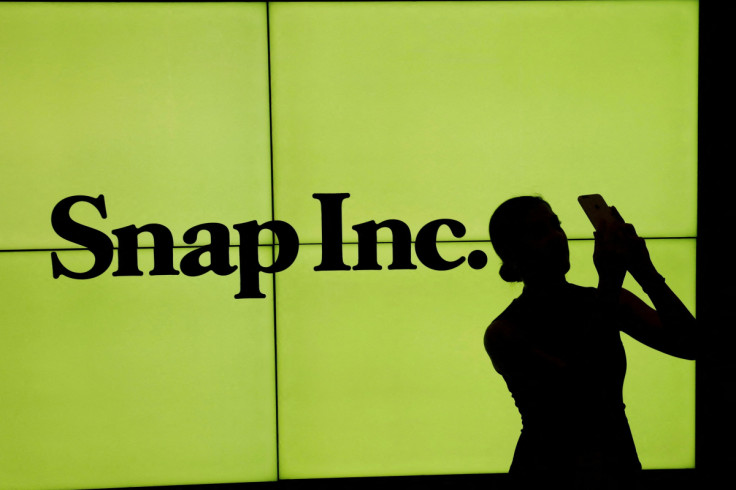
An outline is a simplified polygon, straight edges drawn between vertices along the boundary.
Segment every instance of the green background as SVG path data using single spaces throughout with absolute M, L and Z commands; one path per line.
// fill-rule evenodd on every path
M 277 276 L 280 469 L 283 478 L 334 476 L 507 472 L 521 426 L 519 414 L 502 377 L 495 372 L 483 347 L 484 328 L 521 292 L 521 285 L 504 284 L 495 274 L 494 259 L 488 268 L 476 272 L 466 264 L 450 271 L 415 270 L 315 272 L 310 268 L 319 261 L 319 246 L 305 246 L 297 263 Z M 692 467 L 694 463 L 694 363 L 660 354 L 623 335 L 628 361 L 624 398 L 640 458 L 646 468 Z M 695 295 L 695 240 L 650 240 L 648 244 L 654 263 L 692 312 Z M 593 241 L 570 242 L 571 269 L 567 280 L 585 286 L 595 286 L 598 280 L 592 263 Z M 478 248 L 492 253 L 490 245 L 473 243 L 444 243 L 439 252 L 451 259 Z M 379 263 L 390 264 L 390 244 L 379 248 Z M 356 245 L 345 246 L 346 263 L 355 263 Z M 630 276 L 624 287 L 646 298 Z
M 625 2 L 503 2 L 269 3 L 185 4 L 0 4 L 0 203 L 0 289 L 5 297 L 0 320 L 0 488 L 80 488 L 356 476 L 507 472 L 521 423 L 512 398 L 482 348 L 486 326 L 521 290 L 497 277 L 499 263 L 487 241 L 487 220 L 498 204 L 515 195 L 542 193 L 562 220 L 571 242 L 571 283 L 594 286 L 591 228 L 575 199 L 578 194 L 600 193 L 646 236 L 655 264 L 691 311 L 695 310 L 698 2 L 689 1 Z M 90 281 L 52 278 L 48 249 L 75 247 L 54 234 L 49 215 L 59 199 L 76 194 L 106 197 L 108 216 L 104 221 L 90 205 L 75 207 L 73 217 L 106 232 L 130 224 L 163 223 L 181 246 L 183 231 L 199 223 L 283 220 L 295 227 L 302 243 L 296 262 L 273 281 L 263 274 L 260 285 L 267 298 L 235 300 L 239 271 L 229 276 L 111 277 L 113 269 Z M 451 259 L 480 248 L 490 256 L 486 268 L 474 271 L 466 263 L 451 271 L 418 270 L 314 272 L 320 260 L 319 203 L 310 196 L 318 192 L 350 192 L 344 206 L 344 241 L 355 242 L 354 223 L 400 218 L 416 233 L 429 220 L 452 217 L 467 226 L 466 242 L 441 244 L 440 252 Z M 667 357 L 625 337 L 629 368 L 623 397 L 644 468 L 694 467 L 694 363 Z M 92 261 L 88 251 L 66 251 L 61 261 L 81 270 Z M 346 264 L 356 264 L 356 245 L 344 245 Z M 265 232 L 260 253 L 266 265 L 272 252 Z M 380 245 L 378 262 L 389 265 L 390 246 Z M 630 277 L 625 286 L 644 297 Z M 141 264 L 151 264 L 150 251 L 143 251 Z

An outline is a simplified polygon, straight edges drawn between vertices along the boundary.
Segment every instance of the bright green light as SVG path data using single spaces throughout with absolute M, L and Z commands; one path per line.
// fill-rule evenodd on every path
M 498 204 L 512 195 L 541 193 L 553 206 L 570 237 L 589 237 L 592 230 L 574 197 L 599 192 L 647 237 L 696 236 L 697 1 L 638 1 L 634 2 L 427 2 L 271 3 L 268 27 L 265 3 L 183 4 L 3 4 L 0 8 L 0 189 L 7 209 L 0 216 L 0 249 L 69 247 L 52 232 L 49 217 L 56 202 L 73 194 L 106 195 L 109 217 L 103 220 L 91 206 L 73 209 L 73 218 L 106 232 L 130 224 L 163 223 L 179 245 L 184 230 L 201 223 L 283 220 L 294 226 L 303 242 L 319 242 L 319 206 L 312 193 L 351 192 L 343 207 L 344 240 L 355 241 L 354 224 L 400 218 L 415 232 L 432 219 L 453 218 L 466 224 L 466 239 L 487 239 L 487 219 Z M 52 279 L 48 252 L 1 252 L 3 308 L 0 312 L 0 486 L 25 489 L 137 486 L 270 480 L 281 478 L 506 472 L 521 425 L 511 397 L 482 348 L 484 328 L 521 290 L 500 281 L 489 244 L 441 244 L 440 252 L 453 259 L 481 247 L 491 259 L 485 269 L 386 271 L 388 245 L 378 246 L 383 271 L 317 272 L 319 245 L 302 245 L 296 262 L 275 279 L 260 282 L 267 299 L 234 300 L 238 275 L 112 277 L 110 271 L 93 280 Z M 639 455 L 646 469 L 694 466 L 694 367 L 625 339 L 629 364 L 624 396 Z M 694 311 L 694 240 L 649 240 L 654 262 L 686 304 Z M 595 285 L 591 242 L 571 242 L 571 282 Z M 273 299 L 278 313 L 279 441 L 276 420 Z M 62 252 L 63 262 L 85 270 L 91 257 L 87 252 Z M 345 246 L 346 262 L 356 264 L 356 246 Z M 141 251 L 141 269 L 150 270 L 150 251 Z M 273 210 L 269 147 L 273 143 Z M 262 264 L 269 263 L 270 249 L 261 249 Z M 175 264 L 187 250 L 177 249 Z
M 494 259 L 483 271 L 474 271 L 465 264 L 451 271 L 374 271 L 314 272 L 311 267 L 319 261 L 319 247 L 304 247 L 299 261 L 279 276 L 277 284 L 281 473 L 285 478 L 507 472 L 520 429 L 520 418 L 502 378 L 495 372 L 483 348 L 482 337 L 487 326 L 521 291 L 521 286 L 505 284 L 497 277 Z M 694 461 L 694 364 L 627 342 L 629 366 L 625 390 L 625 400 L 640 458 L 645 468 L 693 467 Z M 692 310 L 694 299 L 694 240 L 650 241 L 651 254 L 663 275 Z M 592 262 L 592 242 L 571 242 L 571 282 L 594 287 L 597 278 Z M 440 252 L 449 258 L 464 256 L 477 247 L 492 255 L 489 244 L 441 244 Z M 379 263 L 390 264 L 390 244 L 379 247 Z M 356 263 L 356 246 L 346 246 L 346 263 Z
M 264 4 L 81 4 L 25 3 L 0 5 L 0 50 L 2 57 L 0 104 L 4 116 L 0 120 L 0 193 L 16 212 L 3 212 L 0 218 L 0 247 L 18 249 L 74 246 L 55 235 L 49 225 L 50 211 L 59 200 L 71 195 L 107 195 L 110 215 L 103 221 L 93 209 L 76 209 L 76 219 L 106 231 L 130 224 L 163 223 L 171 228 L 177 244 L 183 244 L 182 233 L 191 226 L 208 221 L 235 223 L 257 218 L 261 223 L 271 218 L 266 15 Z M 140 243 L 150 245 L 152 240 L 145 234 Z
M 195 278 L 172 276 L 115 278 L 108 274 L 89 281 L 50 278 L 48 252 L 0 253 L 0 267 L 3 272 L 0 341 L 0 434 L 0 485 L 4 488 L 33 489 L 62 488 L 93 488 L 271 480 L 276 479 L 276 438 L 272 292 L 270 280 L 262 286 L 268 297 L 257 301 L 235 301 L 231 295 L 238 279 L 207 275 Z M 78 267 L 88 266 L 86 252 L 61 252 L 64 261 Z M 151 250 L 142 253 L 142 265 L 152 266 Z M 175 257 L 179 260 L 186 250 L 177 249 Z
M 644 236 L 696 236 L 697 2 L 654 2 L 501 2 L 275 3 L 271 8 L 272 67 L 276 214 L 296 227 L 305 241 L 319 241 L 318 213 L 306 202 L 312 192 L 351 192 L 351 201 L 345 205 L 345 238 L 353 236 L 349 226 L 372 219 L 403 218 L 413 230 L 434 218 L 451 217 L 467 224 L 469 239 L 487 239 L 487 215 L 508 196 L 543 193 L 557 212 L 573 217 L 565 224 L 570 237 L 590 237 L 590 228 L 574 197 L 599 192 L 611 203 L 627 203 L 626 215 Z

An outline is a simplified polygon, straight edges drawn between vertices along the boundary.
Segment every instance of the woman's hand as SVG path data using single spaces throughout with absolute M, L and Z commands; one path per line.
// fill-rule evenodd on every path
M 652 262 L 644 239 L 638 236 L 633 225 L 626 223 L 624 229 L 628 249 L 626 255 L 626 268 L 642 287 L 651 278 L 655 276 L 659 276 Z
M 618 225 L 609 225 L 605 224 L 598 231 L 594 232 L 595 246 L 593 257 L 594 264 L 599 276 L 599 286 L 603 286 L 608 289 L 617 290 L 621 287 L 626 273 L 627 249 L 622 227 Z
M 595 240 L 594 263 L 599 275 L 599 282 L 609 287 L 621 287 L 627 270 L 631 273 L 635 280 L 641 284 L 659 275 L 652 262 L 644 239 L 638 236 L 633 225 L 625 222 L 616 209 L 612 207 L 612 212 L 617 219 L 615 223 L 606 225 L 594 234 Z

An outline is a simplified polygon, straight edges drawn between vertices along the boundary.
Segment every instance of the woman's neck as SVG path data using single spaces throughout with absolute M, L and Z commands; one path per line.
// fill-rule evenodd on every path
M 524 282 L 523 294 L 528 297 L 532 298 L 537 297 L 545 297 L 554 296 L 563 292 L 567 289 L 570 284 L 567 282 L 564 276 L 563 277 L 538 279 L 534 280 L 528 280 Z

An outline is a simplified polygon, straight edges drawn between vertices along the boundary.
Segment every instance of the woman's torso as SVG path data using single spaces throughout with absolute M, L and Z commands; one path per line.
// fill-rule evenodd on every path
M 641 468 L 625 414 L 622 391 L 626 368 L 626 357 L 616 324 L 603 317 L 597 305 L 595 289 L 569 285 L 556 297 L 534 297 L 525 293 L 512 303 L 499 318 L 508 331 L 503 347 L 491 356 L 502 356 L 503 375 L 522 417 L 523 427 L 510 472 L 543 471 L 556 471 L 562 468 L 599 470 L 603 468 Z

